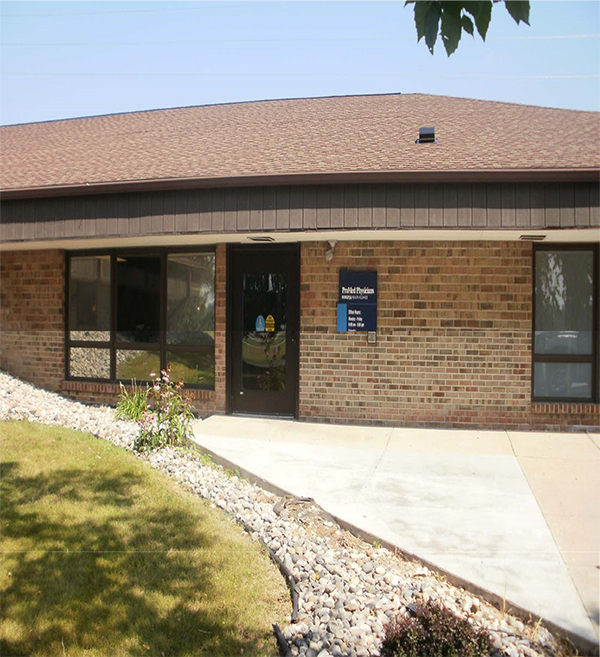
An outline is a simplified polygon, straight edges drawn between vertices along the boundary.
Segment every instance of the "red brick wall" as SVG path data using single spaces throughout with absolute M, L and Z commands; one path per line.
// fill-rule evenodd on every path
M 64 252 L 56 250 L 39 251 L 3 252 L 0 257 L 0 367 L 5 370 L 27 381 L 51 390 L 59 390 L 64 376 Z
M 77 400 L 98 403 L 116 403 L 119 391 L 118 384 L 103 384 L 64 380 L 64 251 L 22 251 L 2 253 L 0 270 L 1 316 L 0 367 L 18 377 L 47 389 L 58 391 Z M 218 245 L 216 253 L 215 391 L 192 390 L 195 406 L 201 415 L 225 412 L 225 370 L 226 256 L 225 245 Z
M 405 242 L 338 242 L 333 261 L 325 262 L 326 243 L 306 243 L 302 244 L 301 278 L 300 418 L 330 421 L 448 427 L 524 428 L 560 428 L 599 425 L 598 405 L 531 405 L 531 347 L 532 291 L 531 244 L 514 242 L 459 243 Z M 368 346 L 365 333 L 336 333 L 336 303 L 338 299 L 338 277 L 340 268 L 378 270 L 378 344 Z
M 325 243 L 303 243 L 302 248 L 300 419 L 417 426 L 558 429 L 600 426 L 600 404 L 531 404 L 531 245 L 524 243 L 339 242 L 332 262 L 325 262 Z M 0 367 L 32 383 L 84 401 L 114 403 L 118 393 L 117 385 L 64 381 L 64 252 L 47 250 L 2 253 L 0 261 Z M 367 345 L 365 334 L 337 334 L 336 311 L 339 268 L 378 269 L 378 345 Z M 216 279 L 215 391 L 194 391 L 195 404 L 201 414 L 226 412 L 226 262 L 225 245 L 217 246 Z

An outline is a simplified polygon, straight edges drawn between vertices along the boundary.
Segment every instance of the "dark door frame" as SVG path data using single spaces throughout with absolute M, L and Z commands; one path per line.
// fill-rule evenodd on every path
M 301 306 L 300 302 L 301 288 L 300 282 L 301 266 L 300 242 L 295 243 L 263 244 L 256 245 L 238 244 L 227 243 L 226 248 L 226 411 L 227 415 L 232 415 L 232 394 L 233 390 L 232 381 L 233 350 L 232 329 L 231 325 L 233 308 L 232 279 L 232 271 L 233 257 L 235 253 L 297 253 L 297 262 L 298 292 L 296 302 L 296 306 L 298 321 L 298 333 L 293 357 L 295 361 L 296 377 L 294 413 L 292 418 L 299 419 L 299 390 L 300 368 L 300 325 L 301 319 L 300 310 Z

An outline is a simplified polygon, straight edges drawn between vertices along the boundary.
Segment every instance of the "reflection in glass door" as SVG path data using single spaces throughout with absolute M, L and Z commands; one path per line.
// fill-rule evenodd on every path
M 297 247 L 284 249 L 246 248 L 231 249 L 232 292 L 231 335 L 231 411 L 244 413 L 294 416 L 296 410 L 298 335 L 298 297 L 299 287 L 298 254 Z

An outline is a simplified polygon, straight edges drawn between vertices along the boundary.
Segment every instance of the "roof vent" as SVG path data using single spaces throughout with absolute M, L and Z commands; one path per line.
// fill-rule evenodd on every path
M 435 127 L 421 127 L 419 130 L 419 138 L 414 142 L 418 144 L 427 143 L 437 143 L 437 139 L 435 137 Z
M 543 241 L 546 237 L 546 235 L 540 234 L 534 234 L 530 235 L 526 234 L 521 234 L 523 235 L 520 235 L 519 239 L 525 241 Z
M 273 242 L 274 238 L 270 236 L 266 235 L 262 236 L 250 236 L 248 239 L 255 242 Z

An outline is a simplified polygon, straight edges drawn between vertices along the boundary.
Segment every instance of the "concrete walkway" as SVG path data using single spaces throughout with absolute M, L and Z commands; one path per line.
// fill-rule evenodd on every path
M 195 424 L 196 442 L 248 471 L 296 495 L 313 497 L 325 510 L 353 524 L 588 639 L 598 641 L 598 589 L 600 538 L 600 442 L 597 434 L 573 434 L 443 430 L 341 426 L 250 418 L 215 416 Z

